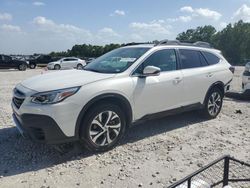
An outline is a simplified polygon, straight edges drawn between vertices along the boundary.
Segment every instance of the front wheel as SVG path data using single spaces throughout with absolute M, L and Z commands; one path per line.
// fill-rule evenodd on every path
M 61 68 L 60 65 L 55 65 L 54 68 L 55 70 L 59 70 Z
M 80 136 L 81 140 L 88 150 L 100 152 L 98 151 L 106 151 L 112 148 L 117 145 L 120 140 L 125 133 L 126 127 L 126 123 L 125 116 L 119 106 L 112 104 L 101 104 L 101 105 L 93 107 L 87 114 L 84 119 L 80 131 Z
M 222 107 L 223 101 L 223 95 L 221 91 L 217 88 L 214 88 L 210 90 L 206 98 L 204 105 L 203 114 L 208 118 L 216 118 L 220 112 Z

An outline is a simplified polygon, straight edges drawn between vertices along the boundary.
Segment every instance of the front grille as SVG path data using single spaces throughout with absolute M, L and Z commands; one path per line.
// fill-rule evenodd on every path
M 13 102 L 15 106 L 19 109 L 24 101 L 25 100 L 25 96 L 24 93 L 23 93 L 17 89 L 15 88 L 13 92 L 14 96 L 13 97 Z
M 19 98 L 13 97 L 13 102 L 18 109 L 19 109 L 22 104 L 24 100 L 25 99 L 21 99 Z
M 243 76 L 250 76 L 250 71 L 244 71 L 243 74 Z

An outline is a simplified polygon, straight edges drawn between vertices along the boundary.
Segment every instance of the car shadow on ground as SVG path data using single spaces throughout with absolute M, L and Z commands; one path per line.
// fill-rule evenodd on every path
M 0 176 L 6 177 L 24 173 L 26 172 L 35 171 L 51 167 L 58 164 L 73 160 L 77 157 L 82 159 L 92 155 L 95 155 L 96 153 L 89 152 L 81 147 L 80 147 L 79 143 L 75 143 L 70 151 L 63 154 L 59 152 L 53 147 L 48 145 L 33 143 L 32 141 L 25 139 L 20 135 L 15 127 L 10 127 L 8 128 L 0 129 L 0 152 L 1 150 L 0 159 Z M 160 134 L 166 133 L 170 131 L 184 127 L 193 125 L 200 122 L 207 121 L 196 114 L 198 112 L 189 112 L 173 116 L 170 116 L 160 119 L 151 120 L 146 122 L 140 123 L 131 127 L 128 131 L 126 136 L 120 144 L 120 146 L 124 145 L 128 143 L 133 143 L 146 138 Z
M 226 97 L 236 101 L 238 102 L 243 101 L 250 101 L 250 93 L 243 93 L 232 91 L 231 92 L 227 92 L 225 95 Z

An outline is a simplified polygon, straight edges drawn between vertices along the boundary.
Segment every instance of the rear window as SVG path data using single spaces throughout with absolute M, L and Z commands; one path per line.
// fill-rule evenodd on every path
M 201 53 L 200 51 L 193 50 L 181 49 L 179 50 L 180 54 L 181 62 L 181 67 L 182 69 L 186 69 L 200 67 L 207 66 L 207 63 L 204 57 Z
M 215 55 L 211 53 L 207 52 L 202 52 L 204 55 L 209 65 L 213 65 L 219 63 L 220 59 Z

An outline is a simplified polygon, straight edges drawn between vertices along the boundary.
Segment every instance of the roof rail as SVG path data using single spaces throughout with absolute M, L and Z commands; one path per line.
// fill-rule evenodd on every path
M 196 41 L 198 42 L 193 43 L 193 45 L 201 47 L 210 48 L 212 48 L 212 45 L 210 43 L 201 41 Z
M 156 43 L 155 46 L 164 45 L 181 45 L 181 42 L 178 40 L 170 40 L 166 39 L 166 40 L 159 41 L 159 43 Z
M 178 40 L 163 40 L 158 43 L 154 45 L 156 46 L 163 45 L 176 45 L 191 46 L 199 47 L 208 48 L 213 48 L 211 44 L 206 42 L 198 41 L 193 43 L 181 42 Z
M 133 43 L 128 43 L 123 45 L 126 46 L 137 45 L 148 44 L 153 44 L 155 43 L 145 42 L 131 42 Z

